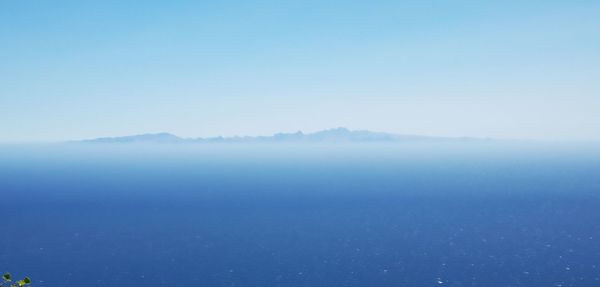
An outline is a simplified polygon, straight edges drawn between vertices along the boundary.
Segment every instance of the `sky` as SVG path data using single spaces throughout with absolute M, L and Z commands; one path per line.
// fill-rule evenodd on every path
M 268 135 L 276 132 L 313 131 L 336 127 L 421 135 L 564 140 L 600 140 L 600 1 L 509 0 L 497 1 L 430 0 L 400 1 L 305 0 L 301 1 L 264 0 L 246 1 L 153 1 L 108 0 L 100 1 L 1 0 L 0 5 L 0 142 L 55 141 L 158 132 L 169 132 L 185 137 L 248 135 Z

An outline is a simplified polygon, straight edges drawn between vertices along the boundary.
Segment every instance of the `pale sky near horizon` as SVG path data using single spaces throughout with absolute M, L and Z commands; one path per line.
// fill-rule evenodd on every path
M 47 1 L 3 0 L 0 4 L 0 142 L 63 140 L 157 132 L 169 132 L 185 137 L 260 135 L 300 130 L 308 132 L 339 126 L 404 134 L 536 139 L 600 140 L 600 1 L 431 1 L 315 1 L 138 1 L 122 0 L 92 1 Z

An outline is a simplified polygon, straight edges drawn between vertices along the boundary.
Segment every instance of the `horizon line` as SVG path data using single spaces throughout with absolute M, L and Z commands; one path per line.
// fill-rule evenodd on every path
M 349 133 L 369 133 L 375 135 L 380 135 L 402 137 L 417 137 L 422 139 L 439 140 L 485 140 L 504 141 L 527 142 L 555 142 L 584 143 L 588 142 L 593 143 L 598 143 L 600 139 L 583 139 L 563 138 L 559 139 L 553 138 L 517 138 L 495 137 L 457 136 L 443 136 L 416 134 L 393 133 L 376 131 L 365 129 L 358 129 L 354 130 L 340 126 L 339 127 L 322 129 L 311 132 L 305 132 L 299 129 L 293 132 L 275 132 L 268 135 L 238 135 L 226 136 L 220 135 L 214 136 L 194 137 L 182 137 L 170 132 L 163 131 L 155 132 L 147 132 L 135 133 L 124 135 L 92 137 L 80 139 L 52 140 L 0 140 L 0 144 L 49 144 L 72 143 L 92 143 L 95 141 L 100 144 L 102 140 L 116 140 L 129 138 L 142 137 L 162 136 L 171 137 L 175 140 L 187 141 L 191 142 L 196 141 L 221 140 L 231 142 L 235 140 L 263 140 L 280 136 L 287 136 L 294 135 L 309 136 L 321 133 L 330 132 L 341 131 Z

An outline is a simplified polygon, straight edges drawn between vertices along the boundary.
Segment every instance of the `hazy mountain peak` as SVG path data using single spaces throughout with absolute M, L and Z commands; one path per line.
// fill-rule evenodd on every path
M 246 143 L 269 142 L 273 143 L 280 142 L 383 142 L 425 141 L 432 141 L 465 140 L 465 138 L 454 138 L 432 137 L 412 135 L 399 135 L 381 132 L 376 132 L 365 130 L 351 130 L 344 127 L 339 127 L 310 133 L 303 133 L 301 130 L 293 133 L 276 133 L 271 136 L 244 136 L 224 137 L 220 136 L 207 138 L 185 139 L 169 133 L 164 132 L 135 135 L 119 137 L 107 137 L 88 140 L 83 142 L 102 143 L 201 143 Z

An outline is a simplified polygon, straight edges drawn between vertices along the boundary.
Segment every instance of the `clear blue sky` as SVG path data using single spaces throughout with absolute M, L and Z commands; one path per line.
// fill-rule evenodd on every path
M 164 131 L 184 136 L 259 135 L 282 131 L 311 131 L 338 126 L 401 133 L 448 136 L 486 136 L 502 138 L 569 139 L 600 139 L 600 1 L 512 1 L 351 1 L 347 0 L 317 1 L 138 1 L 118 0 L 88 1 L 46 1 L 4 0 L 0 3 L 0 141 L 62 140 Z

